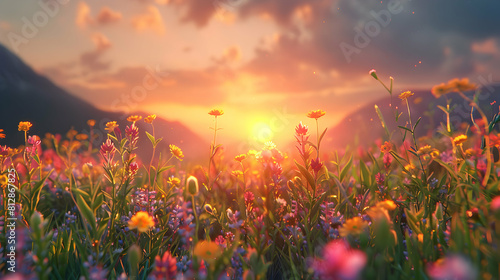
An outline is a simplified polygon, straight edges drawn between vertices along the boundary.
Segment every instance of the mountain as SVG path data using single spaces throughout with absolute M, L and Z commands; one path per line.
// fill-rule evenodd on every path
M 365 147 L 372 145 L 378 140 L 382 139 L 387 140 L 386 133 L 376 112 L 374 106 L 377 105 L 381 111 L 384 119 L 386 121 L 389 132 L 396 131 L 393 135 L 394 139 L 401 139 L 398 126 L 404 126 L 408 120 L 408 111 L 405 102 L 399 99 L 396 93 L 392 98 L 393 107 L 390 106 L 391 100 L 389 95 L 386 97 L 365 105 L 347 115 L 339 124 L 327 131 L 321 147 L 328 147 L 329 150 L 334 149 L 341 149 L 350 146 L 351 148 L 360 146 Z M 446 124 L 446 114 L 438 108 L 437 105 L 446 107 L 446 97 L 451 98 L 450 107 L 453 109 L 450 115 L 450 123 L 455 127 L 459 127 L 462 123 L 471 124 L 471 117 L 470 119 L 471 108 L 468 103 L 461 98 L 457 93 L 450 93 L 444 97 L 436 99 L 429 90 L 420 90 L 408 99 L 411 111 L 412 121 L 414 125 L 418 118 L 423 117 L 415 130 L 417 137 L 427 136 L 431 136 L 437 133 L 441 123 Z M 500 86 L 495 86 L 491 85 L 483 88 L 478 97 L 480 107 L 490 119 L 494 114 L 498 113 L 498 109 L 500 104 Z M 393 108 L 397 108 L 397 112 L 403 113 L 396 124 Z M 466 94 L 471 98 L 473 94 L 472 92 Z M 476 111 L 475 118 L 480 118 Z
M 47 132 L 64 135 L 71 127 L 80 132 L 88 131 L 87 120 L 92 119 L 96 120 L 96 132 L 102 135 L 98 141 L 102 141 L 106 134 L 105 125 L 107 121 L 117 121 L 123 133 L 126 126 L 131 124 L 126 121 L 127 116 L 122 113 L 103 111 L 63 90 L 48 79 L 38 74 L 18 57 L 0 44 L 0 129 L 4 129 L 7 138 L 0 140 L 0 145 L 7 145 L 15 147 L 24 144 L 24 134 L 18 131 L 18 122 L 23 121 L 29 121 L 34 125 L 29 133 L 43 136 Z M 181 123 L 168 121 L 158 118 L 154 121 L 156 137 L 164 137 L 158 146 L 159 150 L 168 149 L 168 144 L 175 144 L 183 150 L 186 159 L 195 159 L 201 156 L 207 158 L 209 144 Z M 151 144 L 145 133 L 147 129 L 151 134 L 151 126 L 142 121 L 137 123 L 140 130 L 139 147 L 138 154 L 148 161 L 152 151 Z M 145 117 L 146 113 L 138 113 Z

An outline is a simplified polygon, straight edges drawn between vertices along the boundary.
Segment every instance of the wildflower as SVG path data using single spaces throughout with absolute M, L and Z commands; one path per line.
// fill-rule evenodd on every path
M 88 135 L 86 134 L 77 134 L 75 138 L 80 141 L 88 139 Z
M 431 93 L 437 98 L 441 97 L 441 96 L 446 94 L 450 92 L 450 88 L 449 85 L 442 83 L 439 85 L 437 85 L 432 88 Z
M 296 135 L 301 136 L 306 136 L 308 132 L 308 126 L 302 124 L 302 122 L 300 122 L 296 127 L 295 129 Z
M 392 149 L 392 143 L 391 143 L 387 141 L 385 141 L 385 142 L 380 148 L 382 153 L 383 152 L 385 154 L 389 153 Z
M 234 160 L 240 162 L 241 162 L 246 159 L 247 155 L 246 157 L 246 154 L 241 154 L 236 156 L 235 156 Z
M 211 262 L 215 261 L 218 257 L 222 255 L 222 250 L 216 242 L 208 241 L 201 241 L 196 244 L 194 250 L 193 254 L 204 261 Z
M 389 153 L 385 153 L 383 157 L 383 161 L 385 169 L 389 169 L 392 163 L 393 158 L 392 157 Z
M 219 235 L 215 240 L 215 243 L 221 247 L 224 248 L 226 248 L 226 240 L 223 235 Z
M 125 130 L 125 132 L 127 136 L 129 139 L 131 145 L 134 146 L 137 144 L 139 136 L 139 130 L 137 126 L 133 123 L 131 126 L 127 126 Z
M 242 176 L 243 174 L 244 173 L 240 170 L 235 170 L 231 172 L 232 175 L 236 177 Z
M 66 134 L 66 137 L 71 140 L 73 140 L 73 139 L 78 133 L 75 129 L 71 128 Z
M 456 145 L 460 145 L 464 143 L 468 138 L 466 135 L 463 134 L 458 136 L 453 139 L 453 144 Z
M 8 179 L 7 175 L 3 174 L 5 175 L 0 175 L 0 186 L 2 187 L 8 184 Z
M 375 178 L 378 185 L 383 185 L 385 181 L 385 176 L 384 174 L 379 172 L 379 173 L 376 174 Z
M 397 205 L 393 202 L 395 201 L 389 200 L 383 200 L 385 201 L 378 202 L 376 206 L 376 207 L 380 207 L 385 209 L 388 210 L 393 210 L 397 208 Z
M 364 252 L 356 249 L 351 249 L 345 241 L 335 240 L 326 245 L 323 250 L 323 260 L 315 261 L 314 266 L 320 277 L 320 279 L 326 279 L 330 280 L 339 279 L 352 280 L 359 279 L 361 273 L 367 262 L 367 257 Z
M 177 187 L 179 186 L 181 182 L 180 179 L 179 179 L 175 177 L 169 177 L 167 181 L 172 187 Z
M 100 152 L 103 158 L 108 162 L 110 162 L 115 153 L 116 149 L 113 142 L 108 138 L 101 146 Z
M 377 77 L 376 71 L 377 70 L 373 69 L 369 71 L 369 73 L 374 79 L 378 80 L 378 75 Z
M 252 204 L 255 198 L 254 194 L 252 192 L 248 191 L 246 193 L 245 191 L 244 197 L 245 201 L 245 205 L 249 205 Z
M 434 149 L 429 145 L 428 145 L 421 147 L 417 152 L 417 154 L 421 156 L 422 155 L 430 154 L 431 152 L 435 150 L 436 149 Z
M 138 211 L 128 222 L 130 230 L 131 229 L 135 229 L 136 228 L 141 232 L 145 232 L 149 230 L 150 228 L 154 226 L 154 222 L 152 217 L 146 212 L 142 211 Z
M 410 91 L 406 91 L 402 93 L 399 96 L 400 99 L 405 100 L 410 97 L 414 95 L 414 93 Z
M 323 163 L 318 159 L 312 159 L 311 162 L 311 167 L 313 170 L 316 175 L 319 171 L 320 171 L 323 166 Z
M 457 78 L 450 80 L 448 83 L 449 86 L 452 91 L 457 91 L 462 92 L 467 91 L 474 90 L 477 88 L 476 84 L 469 82 L 469 80 L 468 78 L 458 79 Z
M 32 126 L 32 124 L 28 121 L 24 122 L 20 122 L 18 126 L 18 130 L 21 131 L 25 131 L 25 132 L 29 131 L 29 130 Z
M 89 125 L 91 127 L 95 126 L 96 121 L 94 119 L 90 119 L 87 121 L 87 125 Z
M 171 255 L 169 251 L 166 251 L 162 258 L 158 254 L 155 258 L 155 268 L 152 274 L 154 275 L 156 279 L 162 279 L 171 280 L 176 279 L 177 273 L 177 262 L 176 258 Z
M 130 116 L 127 119 L 127 121 L 134 123 L 142 119 L 142 116 L 134 115 Z
M 109 133 L 113 132 L 115 129 L 116 128 L 119 126 L 116 121 L 111 121 L 106 123 L 106 128 L 104 129 L 108 131 L 108 133 Z
M 210 110 L 208 114 L 216 117 L 219 116 L 223 115 L 224 113 L 224 111 L 220 109 L 213 109 L 211 110 Z
M 477 279 L 477 272 L 475 268 L 470 261 L 461 256 L 457 255 L 450 255 L 443 259 L 440 259 L 434 263 L 429 263 L 427 266 L 427 272 L 431 279 L 438 280 L 452 279 L 463 280 L 470 280 Z
M 172 155 L 173 156 L 177 158 L 178 160 L 182 161 L 184 157 L 183 153 L 181 149 L 175 145 L 169 145 L 170 151 Z
M 500 211 L 500 196 L 496 196 L 491 202 L 491 209 L 495 212 L 496 212 Z
M 213 212 L 213 207 L 209 204 L 205 204 L 204 208 L 206 212 L 212 214 Z
M 364 232 L 367 227 L 368 227 L 368 222 L 364 221 L 359 217 L 355 217 L 346 221 L 343 225 L 339 230 L 340 236 L 345 237 L 349 235 L 359 235 Z
M 129 166 L 129 176 L 134 177 L 137 172 L 139 168 L 139 164 L 138 166 L 137 162 L 132 162 Z
M 1 133 L 5 130 L 1 129 L 0 130 L 0 139 L 2 139 L 6 137 L 7 136 L 3 133 Z
M 308 111 L 307 117 L 316 119 L 316 120 L 321 117 L 325 115 L 327 113 L 324 111 L 319 109 L 317 110 L 313 110 L 309 112 Z
M 143 120 L 147 123 L 152 124 L 155 119 L 156 119 L 156 115 L 154 114 L 148 116 Z
M 197 195 L 199 191 L 199 187 L 197 178 L 193 176 L 189 176 L 187 180 L 187 189 L 188 193 L 192 195 L 193 196 Z

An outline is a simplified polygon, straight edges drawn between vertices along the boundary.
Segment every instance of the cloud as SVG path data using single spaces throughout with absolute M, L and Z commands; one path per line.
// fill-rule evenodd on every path
M 106 6 L 102 7 L 101 9 L 95 18 L 92 17 L 91 12 L 91 7 L 85 2 L 83 1 L 78 3 L 77 12 L 76 19 L 75 19 L 77 26 L 81 28 L 85 28 L 90 25 L 104 25 L 109 24 L 120 21 L 122 19 L 122 15 L 120 12 L 112 10 L 112 9 Z
M 83 53 L 80 57 L 80 61 L 81 65 L 85 71 L 92 72 L 98 72 L 103 71 L 109 69 L 111 62 L 103 62 L 101 58 L 105 51 L 111 47 L 111 43 L 108 38 L 104 35 L 100 33 L 96 33 L 92 36 L 92 40 L 95 45 L 95 50 L 90 51 Z
M 77 26 L 81 28 L 84 28 L 93 23 L 93 20 L 91 16 L 91 12 L 90 8 L 86 2 L 82 1 L 78 3 L 76 16 L 75 21 Z
M 100 11 L 96 17 L 96 22 L 100 24 L 108 24 L 116 22 L 121 20 L 123 15 L 119 12 L 111 10 L 110 8 L 105 6 L 106 7 L 102 7 Z
M 141 31 L 150 29 L 154 31 L 159 34 L 165 34 L 165 29 L 162 17 L 157 7 L 149 5 L 146 13 L 135 16 L 132 20 L 132 25 L 136 30 Z
M 231 46 L 224 51 L 223 55 L 219 58 L 213 58 L 212 60 L 217 64 L 229 64 L 240 61 L 241 59 L 241 51 L 239 47 L 237 46 Z

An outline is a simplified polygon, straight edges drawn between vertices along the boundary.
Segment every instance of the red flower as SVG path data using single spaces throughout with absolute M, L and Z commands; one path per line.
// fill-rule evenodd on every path
M 318 159 L 312 159 L 311 162 L 311 167 L 313 170 L 316 175 L 319 171 L 320 171 L 323 166 L 323 163 Z
M 295 131 L 297 136 L 306 136 L 308 133 L 308 126 L 302 124 L 302 122 L 301 122 L 296 126 Z

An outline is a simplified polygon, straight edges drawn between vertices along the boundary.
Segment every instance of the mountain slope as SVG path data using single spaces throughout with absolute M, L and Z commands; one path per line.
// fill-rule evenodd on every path
M 17 146 L 24 143 L 24 135 L 16 129 L 19 121 L 31 121 L 33 126 L 29 133 L 42 136 L 47 132 L 64 134 L 72 127 L 80 132 L 89 131 L 86 123 L 88 119 L 95 119 L 97 132 L 105 135 L 105 123 L 112 120 L 117 121 L 124 132 L 125 125 L 129 125 L 121 113 L 108 112 L 101 110 L 61 89 L 49 80 L 35 72 L 19 58 L 0 44 L 0 128 L 5 130 L 6 139 L 0 140 L 0 144 L 4 145 Z M 155 122 L 156 136 L 164 138 L 159 146 L 159 150 L 168 149 L 168 144 L 175 144 L 183 149 L 186 158 L 192 159 L 208 154 L 208 143 L 179 122 L 172 122 L 158 118 Z M 151 131 L 150 125 L 140 121 L 138 125 L 140 129 L 140 156 L 149 157 L 151 153 L 150 143 L 145 134 L 145 130 Z
M 408 113 L 406 104 L 394 94 L 392 102 L 395 107 L 390 107 L 391 99 L 389 96 L 368 104 L 349 114 L 337 125 L 329 130 L 325 136 L 324 142 L 323 146 L 336 149 L 341 149 L 349 146 L 354 147 L 361 146 L 366 147 L 375 143 L 376 140 L 383 139 L 387 139 L 386 133 L 382 126 L 374 106 L 378 105 L 387 124 L 389 132 L 396 131 L 393 135 L 394 139 L 401 139 L 400 134 L 395 130 L 399 130 L 398 126 L 404 126 L 408 120 Z M 417 137 L 426 136 L 430 136 L 436 133 L 440 123 L 446 124 L 446 117 L 445 113 L 438 109 L 437 104 L 446 107 L 446 98 L 444 97 L 437 99 L 428 91 L 415 91 L 415 95 L 408 99 L 410 106 L 413 125 L 420 116 L 422 119 L 416 129 Z M 471 107 L 455 93 L 451 93 L 447 95 L 451 100 L 451 106 L 453 109 L 450 115 L 450 121 L 453 126 L 457 127 L 462 123 L 471 123 L 470 115 Z M 481 107 L 489 117 L 498 112 L 500 100 L 500 86 L 494 86 L 483 89 L 479 96 L 479 103 Z M 396 124 L 393 108 L 396 108 L 402 115 Z M 472 96 L 472 92 L 466 95 Z M 478 114 L 475 114 L 475 118 L 478 118 Z

